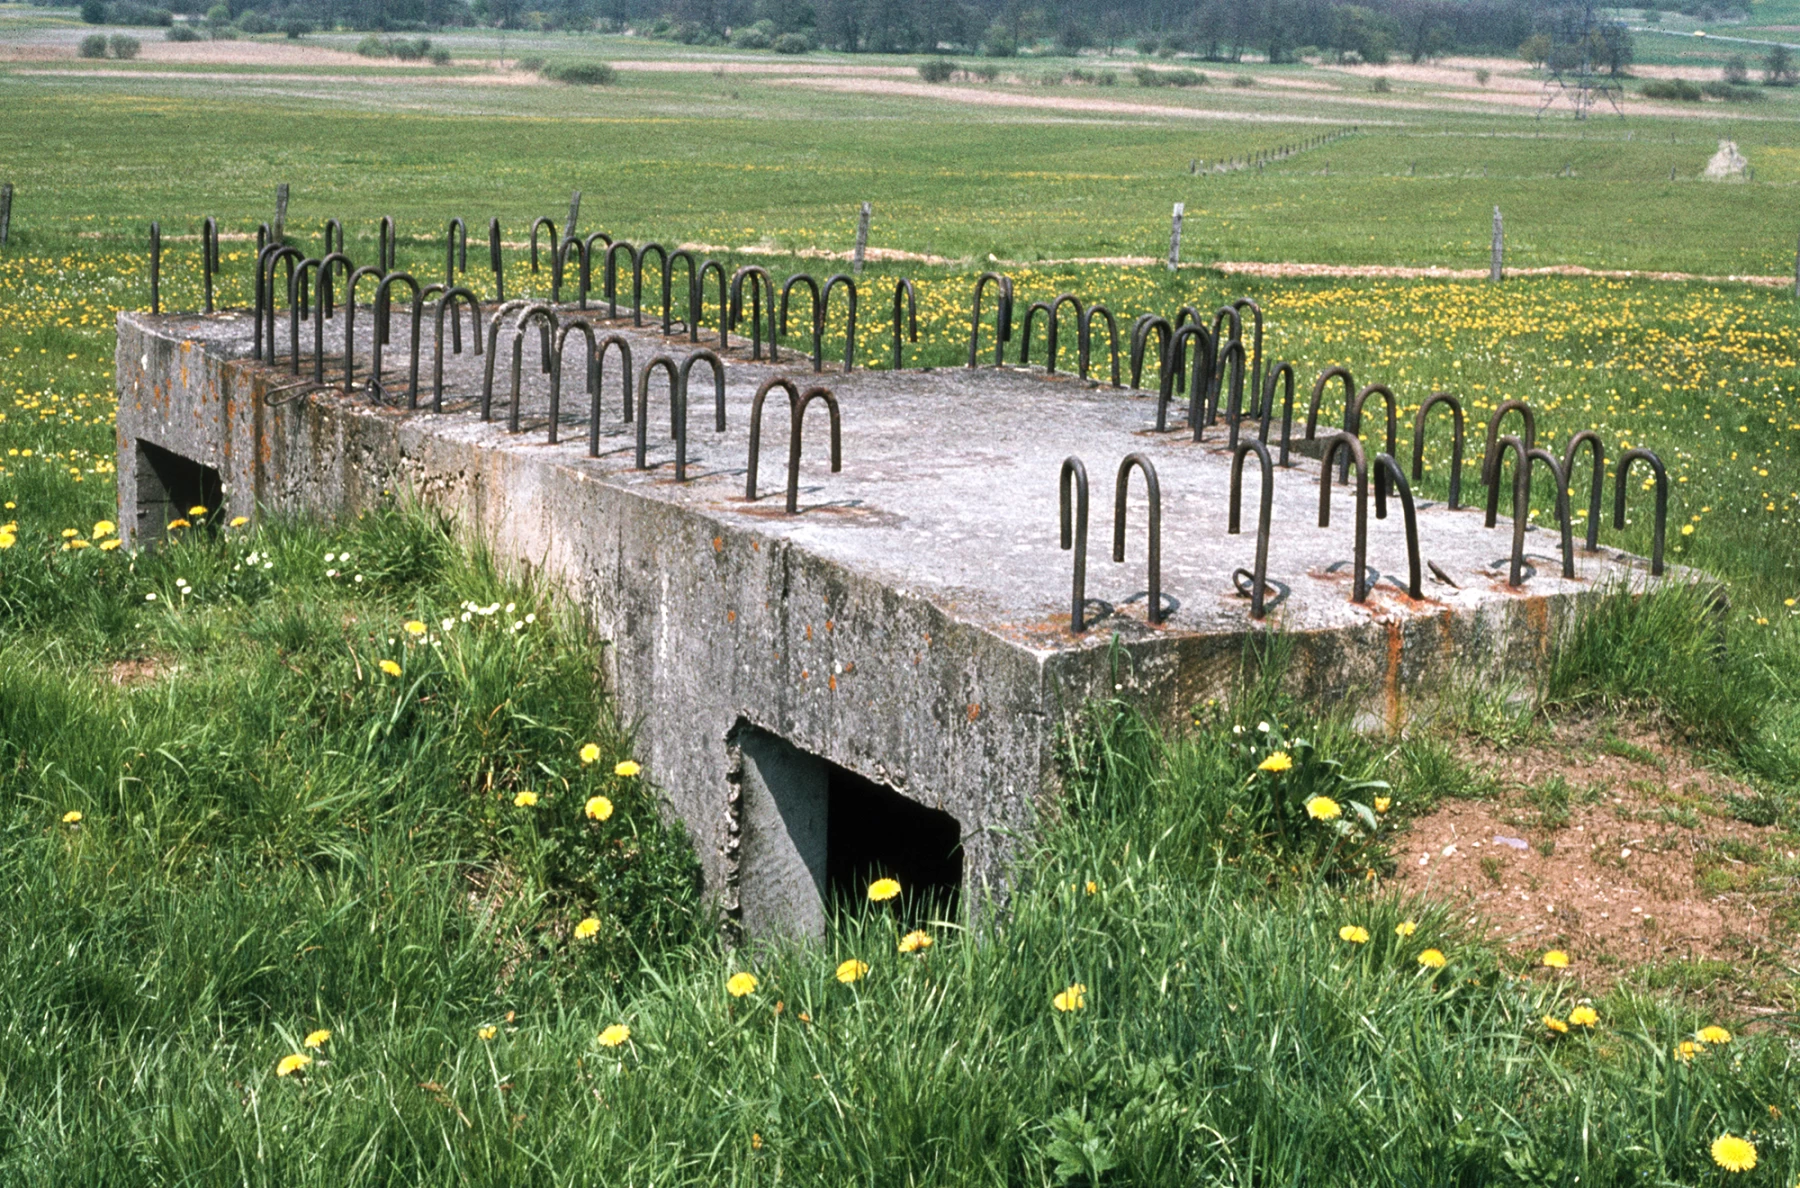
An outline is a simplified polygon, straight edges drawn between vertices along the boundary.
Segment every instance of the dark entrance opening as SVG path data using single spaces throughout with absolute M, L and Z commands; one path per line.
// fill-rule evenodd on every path
M 217 513 L 223 500 L 223 482 L 218 470 L 140 439 L 137 444 L 137 522 L 134 528 L 134 540 L 141 545 L 162 539 L 168 532 L 168 526 L 173 520 L 189 518 L 189 510 L 197 505 Z M 206 524 L 215 524 L 217 517 L 209 514 Z
M 868 907 L 868 886 L 878 878 L 890 877 L 901 883 L 900 916 L 910 923 L 955 918 L 964 874 L 959 822 L 951 814 L 912 801 L 896 791 L 836 765 L 828 764 L 827 858 L 827 900 L 829 907 L 855 911 Z

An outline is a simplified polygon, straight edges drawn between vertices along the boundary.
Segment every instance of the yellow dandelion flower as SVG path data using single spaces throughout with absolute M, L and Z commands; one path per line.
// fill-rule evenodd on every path
M 731 997 L 740 998 L 747 996 L 755 992 L 759 985 L 759 980 L 755 975 L 748 972 L 739 972 L 734 974 L 727 980 L 726 988 Z
M 11 549 L 16 543 L 16 535 L 12 532 L 0 532 L 0 550 Z
M 112 535 L 116 530 L 116 525 L 111 521 L 103 519 L 95 522 L 92 530 L 91 539 L 96 540 Z
M 1696 1054 L 1703 1050 L 1701 1045 L 1693 1041 L 1681 1041 L 1674 1050 L 1674 1055 L 1679 1061 L 1686 1062 L 1691 1061 Z
M 168 530 L 183 529 L 191 526 L 189 521 L 184 518 L 176 518 L 167 524 Z
M 864 977 L 870 968 L 866 963 L 853 958 L 844 961 L 836 967 L 835 976 L 839 982 L 847 985 L 855 982 Z
M 1085 885 L 1085 894 L 1092 895 L 1096 894 L 1098 890 L 1098 886 L 1097 882 L 1093 880 L 1088 880 Z
M 89 547 L 90 541 L 78 538 L 67 541 L 63 546 L 64 550 L 79 550 Z
M 1713 1141 L 1709 1150 L 1716 1164 L 1727 1171 L 1738 1173 L 1752 1170 L 1757 1164 L 1757 1153 L 1754 1144 L 1748 1140 L 1725 1133 Z
M 112 538 L 101 542 L 98 546 L 102 551 L 112 551 L 118 549 L 122 544 L 122 540 L 118 538 Z
M 400 665 L 396 662 L 390 659 L 382 659 L 378 664 L 378 668 L 383 672 L 392 677 L 398 677 L 402 675 L 402 670 Z
M 209 509 L 205 506 L 201 505 L 194 505 L 189 508 L 187 514 L 190 516 L 197 517 L 206 515 Z
M 477 1032 L 478 1038 L 484 1041 L 490 1041 L 494 1039 L 497 1034 L 497 1027 L 491 1024 L 480 1027 Z
M 1596 1010 L 1592 1006 L 1582 1005 L 1572 1009 L 1568 1018 L 1569 1023 L 1576 1026 L 1591 1027 L 1597 1025 L 1599 1018 Z
M 1558 950 L 1551 950 L 1544 953 L 1541 959 L 1541 963 L 1544 967 L 1558 969 L 1566 968 L 1569 964 L 1569 958 L 1565 951 Z
M 331 1037 L 332 1033 L 331 1029 L 320 1029 L 310 1032 L 304 1039 L 303 1046 L 309 1049 L 320 1049 Z
M 1438 949 L 1432 948 L 1421 952 L 1418 957 L 1418 963 L 1425 968 L 1434 969 L 1441 969 L 1448 963 L 1444 954 Z
M 615 765 L 614 776 L 622 778 L 630 778 L 638 776 L 642 770 L 641 764 L 633 760 L 624 760 Z
M 249 517 L 240 515 L 231 519 L 229 526 L 234 528 L 241 527 L 249 523 Z
M 74 528 L 66 528 L 61 531 L 61 538 L 66 539 L 74 538 L 79 535 L 79 530 Z
M 589 742 L 580 747 L 578 754 L 580 760 L 584 765 L 593 763 L 600 757 L 601 751 L 597 744 Z
M 1258 764 L 1258 770 L 1273 773 L 1280 773 L 1290 770 L 1293 765 L 1291 757 L 1284 751 L 1274 751 Z
M 1364 944 L 1371 938 L 1366 928 L 1355 925 L 1345 925 L 1339 929 L 1338 934 L 1341 940 L 1355 944 Z
M 406 633 L 415 637 L 423 636 L 428 630 L 426 624 L 421 621 L 415 620 L 410 620 L 403 623 L 403 629 Z
M 1074 983 L 1053 997 L 1053 1007 L 1060 1012 L 1070 1012 L 1084 1008 L 1087 988 L 1083 983 Z
M 584 812 L 588 818 L 598 821 L 606 821 L 613 813 L 614 807 L 610 799 L 602 795 L 597 795 L 588 799 L 585 805 Z
M 1341 807 L 1331 798 L 1323 796 L 1316 796 L 1307 801 L 1306 808 L 1310 817 L 1319 820 L 1329 820 L 1339 817 L 1341 813 Z
M 1416 922 L 1408 920 L 1400 923 L 1396 925 L 1394 930 L 1397 936 L 1404 938 L 1409 938 L 1416 932 L 1417 926 Z
M 898 944 L 898 952 L 908 954 L 922 951 L 934 945 L 934 938 L 927 932 L 920 930 L 915 930 L 902 937 Z
M 1716 1025 L 1710 1025 L 1699 1030 L 1694 1038 L 1705 1044 L 1722 1044 L 1729 1043 L 1732 1038 L 1731 1033 L 1724 1028 Z
M 869 899 L 874 902 L 884 902 L 892 899 L 899 895 L 901 887 L 897 880 L 890 878 L 879 878 L 869 886 L 867 894 Z
M 596 935 L 600 928 L 600 923 L 597 918 L 589 916 L 580 921 L 573 930 L 575 938 L 583 940 L 589 939 Z
M 61 817 L 62 823 L 72 825 L 80 823 L 84 818 L 83 812 L 77 810 L 70 810 Z
M 514 798 L 513 802 L 516 807 L 526 808 L 535 806 L 538 802 L 538 796 L 534 791 L 520 791 Z
M 302 1070 L 312 1063 L 311 1057 L 301 1053 L 292 1053 L 282 1058 L 278 1063 L 275 1074 L 279 1077 L 286 1077 Z
M 1386 813 L 1391 806 L 1391 797 L 1376 797 L 1374 800 L 1374 807 L 1378 813 Z
M 1542 1018 L 1543 1023 L 1548 1030 L 1557 1033 L 1567 1033 L 1569 1028 L 1566 1022 L 1553 1016 L 1546 1015 Z
M 607 1027 L 599 1034 L 598 1041 L 600 1045 L 611 1048 L 620 1046 L 629 1040 L 631 1033 L 629 1027 L 623 1024 L 614 1024 Z
M 759 1132 L 753 1132 L 751 1139 L 751 1145 L 754 1150 L 760 1150 L 763 1146 L 763 1139 Z

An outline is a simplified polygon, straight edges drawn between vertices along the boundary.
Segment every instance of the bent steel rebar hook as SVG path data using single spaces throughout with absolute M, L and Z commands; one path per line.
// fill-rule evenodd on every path
M 1517 589 L 1523 582 L 1524 544 L 1529 498 L 1529 448 L 1519 436 L 1503 435 L 1495 439 L 1493 453 L 1495 480 L 1508 450 L 1514 454 L 1513 493 L 1513 528 L 1509 566 L 1508 585 Z M 1486 526 L 1492 528 L 1496 522 L 1499 496 L 1497 480 L 1486 483 L 1488 493 L 1487 500 Z
M 1575 467 L 1581 447 L 1585 444 L 1590 447 L 1592 460 L 1592 476 L 1586 528 L 1585 549 L 1589 552 L 1597 551 L 1599 526 L 1602 516 L 1603 498 L 1606 475 L 1605 453 L 1602 441 L 1598 434 L 1590 430 L 1582 430 L 1573 435 L 1567 445 L 1563 461 L 1563 475 L 1572 485 Z
M 1198 340 L 1194 349 L 1192 369 L 1194 382 L 1210 382 L 1214 361 L 1214 344 L 1205 326 L 1197 322 L 1189 322 L 1176 331 L 1168 352 L 1169 365 L 1161 371 L 1156 430 L 1165 431 L 1167 427 L 1167 409 L 1174 395 L 1179 372 L 1173 361 L 1186 357 L 1185 344 L 1190 340 Z M 1195 441 L 1201 441 L 1205 424 L 1204 403 L 1205 386 L 1197 389 L 1190 388 L 1187 416 Z
M 907 278 L 900 278 L 895 285 L 893 305 L 893 369 L 897 371 L 902 368 L 902 300 L 904 296 L 906 314 L 910 328 L 910 341 L 916 343 L 918 339 L 917 315 L 916 311 L 917 295 L 913 282 Z
M 1143 473 L 1148 503 L 1148 546 L 1147 550 L 1148 586 L 1148 622 L 1153 625 L 1161 622 L 1160 522 L 1161 512 L 1160 489 L 1154 464 L 1143 453 L 1133 452 L 1120 463 L 1115 486 L 1113 561 L 1122 564 L 1125 560 L 1127 497 L 1131 470 L 1135 467 Z
M 1264 319 L 1263 312 L 1257 302 L 1247 297 L 1239 297 L 1231 303 L 1232 308 L 1238 312 L 1240 316 L 1247 311 L 1253 317 L 1252 355 L 1251 362 L 1251 392 L 1262 391 Z
M 852 371 L 854 365 L 858 294 L 856 282 L 849 274 L 832 274 L 825 282 L 822 297 L 824 322 L 828 323 L 831 300 L 834 291 L 840 286 L 846 289 L 848 302 L 843 372 L 847 374 Z
M 152 221 L 149 225 L 149 266 L 152 314 L 160 314 L 161 229 L 159 221 Z
M 337 218 L 327 218 L 323 230 L 324 244 L 321 259 L 332 254 L 347 254 L 342 223 Z M 322 273 L 320 281 L 319 300 L 323 306 L 325 319 L 333 318 L 335 310 L 335 294 L 330 276 Z M 214 268 L 217 272 L 217 249 L 215 232 L 215 253 Z
M 695 301 L 690 308 L 689 321 L 690 342 L 699 342 L 699 326 L 704 314 L 705 280 L 710 273 L 716 275 L 718 284 L 719 338 L 719 350 L 728 350 L 728 306 L 727 281 L 722 263 L 710 258 L 701 263 L 694 288 Z
M 574 254 L 577 267 L 578 295 L 579 308 L 585 311 L 587 307 L 587 296 L 591 274 L 590 263 L 585 243 L 578 237 L 572 236 L 561 243 L 557 250 L 557 259 L 552 270 L 552 289 L 551 304 L 561 304 L 560 290 L 563 278 L 567 274 L 570 253 Z
M 538 233 L 540 227 L 548 227 L 547 244 L 554 274 L 558 267 L 557 254 L 560 243 L 560 232 L 554 220 L 546 216 L 538 216 L 530 226 L 530 267 L 533 274 L 539 272 L 539 244 Z
M 1425 441 L 1429 412 L 1440 404 L 1448 406 L 1453 416 L 1452 456 L 1447 507 L 1452 511 L 1460 507 L 1461 476 L 1465 438 L 1465 416 L 1460 400 L 1449 392 L 1437 392 L 1430 395 L 1416 412 L 1413 424 L 1411 479 L 1416 482 L 1423 478 Z
M 541 364 L 543 372 L 550 373 L 554 368 L 554 341 L 560 326 L 559 319 L 553 307 L 541 303 L 531 305 L 519 313 L 514 323 L 511 357 L 511 383 L 508 432 L 515 433 L 520 431 L 522 395 L 522 343 L 527 326 L 534 323 L 539 327 Z
M 1367 576 L 1368 463 L 1362 445 L 1356 437 L 1344 431 L 1334 431 L 1323 446 L 1320 473 L 1319 528 L 1330 526 L 1331 473 L 1332 463 L 1339 450 L 1344 450 L 1353 462 L 1356 474 L 1353 564 L 1354 569 L 1352 603 L 1366 602 L 1368 591 Z
M 522 299 L 515 299 L 500 304 L 489 321 L 486 359 L 480 410 L 480 419 L 485 422 L 491 420 L 491 410 L 494 374 L 500 349 L 498 337 L 505 319 L 530 306 L 532 302 Z M 547 335 L 542 341 L 542 352 L 547 358 L 551 351 L 551 345 Z
M 437 306 L 436 320 L 432 410 L 437 413 L 442 413 L 444 342 L 444 326 L 447 311 L 452 328 L 453 353 L 461 355 L 460 334 L 456 330 L 458 323 L 456 305 L 459 300 L 466 304 L 469 311 L 473 334 L 473 349 L 475 354 L 482 354 L 482 320 L 479 301 L 468 287 L 458 286 L 446 289 Z
M 1150 333 L 1154 331 L 1159 337 L 1157 360 L 1160 373 L 1170 370 L 1170 344 L 1175 331 L 1168 319 L 1154 314 L 1143 314 L 1134 321 L 1130 343 L 1131 389 L 1136 390 L 1140 389 L 1144 357 Z
M 1481 475 L 1482 483 L 1490 486 L 1494 483 L 1497 472 L 1496 444 L 1502 421 L 1511 412 L 1519 413 L 1523 423 L 1523 432 L 1519 436 L 1526 450 L 1536 446 L 1536 420 L 1534 411 L 1525 401 L 1510 399 L 1501 403 L 1489 418 L 1487 428 Z M 1490 518 L 1486 526 L 1493 527 L 1495 522 Z
M 633 257 L 633 324 L 639 327 L 643 326 L 642 309 L 642 297 L 645 260 L 651 251 L 657 252 L 659 260 L 659 275 L 663 278 L 662 301 L 666 319 L 670 296 L 667 283 L 668 270 L 668 251 L 662 244 L 653 241 L 646 243 L 636 250 Z
M 827 407 L 829 422 L 831 473 L 841 472 L 841 424 L 839 406 L 835 397 L 829 390 L 822 387 L 808 389 L 792 407 L 792 422 L 789 441 L 789 459 L 786 509 L 788 514 L 798 514 L 799 470 L 805 410 L 816 399 L 822 399 Z
M 760 455 L 760 443 L 763 406 L 768 393 L 777 388 L 783 389 L 788 398 L 790 409 L 790 432 L 792 427 L 792 411 L 800 399 L 799 389 L 793 382 L 783 377 L 772 377 L 761 384 L 755 394 L 752 405 L 746 476 L 745 500 L 752 503 L 758 499 L 757 484 Z
M 384 275 L 396 271 L 397 259 L 397 222 L 390 216 L 382 216 L 378 229 L 378 263 L 381 267 Z
M 664 263 L 662 282 L 663 286 L 662 333 L 667 336 L 671 333 L 672 319 L 671 297 L 673 292 L 673 274 L 676 264 L 685 262 L 687 270 L 686 303 L 687 314 L 685 327 L 688 332 L 690 342 L 698 342 L 696 307 L 698 303 L 697 284 L 699 263 L 691 250 L 678 249 L 667 254 Z
M 356 309 L 356 288 L 363 278 L 372 278 L 379 282 L 383 274 L 377 266 L 364 266 L 354 270 L 346 281 L 344 304 L 344 370 L 343 393 L 347 396 L 352 392 L 354 375 L 354 350 L 355 336 L 354 325 Z
M 764 299 L 767 298 L 768 318 L 769 359 L 772 363 L 778 361 L 778 345 L 776 341 L 776 290 L 770 273 L 760 265 L 746 265 L 737 269 L 733 276 L 730 288 L 729 314 L 724 326 L 736 327 L 743 318 L 743 290 L 746 279 L 750 282 L 752 342 L 752 359 L 760 359 L 763 329 L 762 312 Z
M 613 241 L 611 236 L 601 231 L 596 231 L 581 240 L 582 246 L 580 255 L 581 269 L 579 280 L 582 308 L 586 309 L 586 297 L 592 290 L 592 266 L 597 242 L 610 247 Z
M 1573 580 L 1576 576 L 1567 471 L 1556 457 L 1547 450 L 1535 447 L 1526 452 L 1526 492 L 1529 499 L 1531 469 L 1535 463 L 1542 462 L 1548 466 L 1554 479 L 1556 496 L 1555 505 L 1562 552 L 1562 577 Z
M 215 312 L 215 276 L 219 270 L 219 240 L 216 220 L 208 216 L 202 223 L 202 259 L 204 294 L 204 313 L 211 314 Z
M 1401 503 L 1408 554 L 1409 571 L 1408 596 L 1416 600 L 1422 597 L 1421 555 L 1418 536 L 1415 503 L 1410 486 L 1393 454 L 1384 452 L 1377 455 L 1374 465 L 1377 477 L 1376 486 L 1376 519 L 1386 519 L 1386 498 L 1384 492 L 1388 482 L 1392 483 Z
M 1077 337 L 1077 370 L 1085 377 L 1085 362 L 1088 351 L 1088 343 L 1086 331 L 1086 309 L 1078 297 L 1070 293 L 1061 293 L 1051 302 L 1046 343 L 1046 374 L 1056 374 L 1059 349 L 1059 313 L 1064 304 L 1073 304 Z
M 605 362 L 609 350 L 616 347 L 620 356 L 623 421 L 628 424 L 633 421 L 633 367 L 631 347 L 628 339 L 617 333 L 609 333 L 599 340 L 598 351 L 594 374 L 594 390 L 589 422 L 588 440 L 590 457 L 598 456 L 599 430 Z
M 1663 568 L 1668 492 L 1667 470 L 1658 456 L 1650 449 L 1638 448 L 1625 451 L 1620 457 L 1616 473 L 1614 514 L 1614 529 L 1625 528 L 1626 482 L 1632 463 L 1641 460 L 1652 468 L 1656 488 L 1653 539 L 1652 576 L 1661 576 Z
M 390 272 L 382 277 L 376 291 L 376 305 L 391 316 L 392 286 L 397 283 L 406 285 L 411 290 L 410 366 L 407 405 L 409 409 L 417 409 L 418 383 L 420 366 L 422 315 L 421 287 L 415 278 L 404 272 Z M 384 339 L 378 335 L 373 343 L 372 368 L 369 390 L 378 399 L 382 399 L 381 375 L 382 371 L 381 361 Z
M 290 354 L 292 374 L 298 375 L 300 371 L 300 326 L 307 302 L 308 271 L 322 272 L 322 261 L 317 259 L 304 259 L 297 265 L 295 273 L 290 277 L 288 294 L 290 318 Z M 315 300 L 312 305 L 316 309 L 322 309 L 322 305 Z M 269 362 L 275 362 L 272 356 Z
M 1244 411 L 1242 406 L 1247 365 L 1246 354 L 1242 339 L 1230 339 L 1219 348 L 1219 356 L 1209 385 L 1212 396 L 1207 418 L 1208 425 L 1216 423 L 1218 416 L 1217 403 L 1223 383 L 1223 377 L 1229 372 L 1231 379 L 1226 409 L 1228 436 L 1227 449 L 1236 451 Z
M 454 287 L 454 278 L 460 264 L 460 270 L 466 274 L 467 268 L 467 226 L 461 217 L 452 217 L 447 226 L 446 249 L 446 266 L 444 286 L 446 291 Z
M 1227 341 L 1241 343 L 1243 336 L 1241 316 L 1235 306 L 1228 304 L 1217 309 L 1212 320 L 1212 334 L 1222 363 L 1225 354 Z M 1215 412 L 1221 401 L 1221 394 L 1218 389 L 1225 377 L 1222 364 L 1213 378 L 1214 389 L 1209 395 L 1210 406 Z M 1247 371 L 1248 365 L 1247 353 L 1239 349 L 1244 361 L 1239 365 Z M 1227 321 L 1230 325 L 1230 336 L 1224 335 L 1224 328 Z M 1241 388 L 1242 379 L 1240 375 L 1239 382 Z
M 1380 396 L 1385 404 L 1386 421 L 1385 453 L 1392 457 L 1397 453 L 1398 400 L 1392 390 L 1382 383 L 1371 383 L 1362 388 L 1351 401 L 1346 412 L 1345 430 L 1353 435 L 1360 435 L 1363 409 L 1370 396 Z M 1376 466 L 1373 476 L 1378 508 L 1386 496 L 1385 470 Z
M 254 328 L 258 337 L 253 350 L 253 357 L 274 364 L 276 355 L 275 267 L 278 262 L 285 262 L 290 290 L 293 286 L 296 265 L 305 257 L 298 249 L 272 242 L 259 257 L 257 275 L 257 315 Z M 263 344 L 263 333 L 266 325 L 266 356 Z
M 342 267 L 348 284 L 348 278 L 355 273 L 355 266 L 348 256 L 341 252 L 330 252 L 318 262 L 318 300 L 314 302 L 314 383 L 322 386 L 324 382 L 325 322 L 328 312 L 326 308 L 325 296 L 330 287 L 330 279 L 335 268 Z
M 649 407 L 652 373 L 661 369 L 666 376 L 671 408 L 671 433 L 676 445 L 675 477 L 677 482 L 685 481 L 686 445 L 686 402 L 678 366 L 669 355 L 659 355 L 644 363 L 638 378 L 638 410 L 635 465 L 638 470 L 647 470 Z
M 608 321 L 616 320 L 618 316 L 617 306 L 618 296 L 618 256 L 621 252 L 635 265 L 637 258 L 637 250 L 635 245 L 625 240 L 616 240 L 608 245 L 604 257 L 603 282 L 605 297 L 608 303 Z
M 1324 391 L 1333 379 L 1341 380 L 1344 389 L 1345 409 L 1342 424 L 1347 426 L 1349 421 L 1349 409 L 1355 398 L 1356 388 L 1349 369 L 1339 366 L 1331 366 L 1322 371 L 1315 381 L 1309 402 L 1304 440 L 1317 440 L 1317 430 Z M 1340 476 L 1339 482 L 1347 481 L 1347 469 Z
M 1019 366 L 1028 366 L 1032 331 L 1037 313 L 1043 313 L 1048 321 L 1050 314 L 1050 304 L 1042 301 L 1033 301 L 1028 305 L 1022 328 L 1019 362 Z
M 490 218 L 489 234 L 490 269 L 494 277 L 496 290 L 495 299 L 498 303 L 505 303 L 501 227 L 497 217 Z
M 1285 378 L 1279 465 L 1284 468 L 1290 467 L 1291 434 L 1297 378 L 1295 369 L 1290 362 L 1282 361 L 1275 364 L 1268 373 L 1263 384 L 1259 435 L 1264 444 L 1268 444 L 1277 383 Z
M 1013 320 L 1012 316 L 1013 284 L 1010 278 L 997 272 L 985 272 L 976 279 L 972 307 L 968 367 L 977 366 L 978 341 L 981 324 L 981 303 L 986 286 L 991 282 L 997 289 L 995 324 L 995 366 L 1004 365 L 1005 345 L 1011 338 Z
M 1117 322 L 1112 312 L 1099 302 L 1088 307 L 1082 319 L 1079 369 L 1080 377 L 1087 380 L 1091 366 L 1092 324 L 1096 317 L 1104 317 L 1109 335 L 1111 366 L 1111 387 L 1120 388 L 1120 343 Z
M 597 421 L 599 412 L 597 372 L 597 346 L 595 333 L 587 321 L 577 318 L 563 325 L 556 336 L 550 380 L 547 444 L 558 445 L 559 437 L 562 375 L 568 336 L 578 332 L 585 340 L 587 349 L 585 374 L 587 394 L 590 398 L 590 427 Z
M 1271 531 L 1274 471 L 1269 453 L 1262 441 L 1246 438 L 1234 446 L 1228 509 L 1228 534 L 1237 535 L 1240 531 L 1240 516 L 1242 497 L 1242 477 L 1245 458 L 1253 453 L 1257 456 L 1261 470 L 1260 498 L 1254 568 L 1248 575 L 1251 579 L 1251 617 L 1258 620 L 1265 617 L 1265 591 L 1267 583 L 1267 564 Z M 1234 579 L 1243 572 L 1239 569 L 1234 575 Z
M 1060 549 L 1073 551 L 1073 575 L 1070 618 L 1070 632 L 1078 636 L 1085 631 L 1085 586 L 1089 507 L 1089 485 L 1084 463 L 1072 454 L 1063 461 L 1059 477 L 1060 503 Z M 1073 510 L 1070 502 L 1073 489 Z
M 689 390 L 691 371 L 697 363 L 706 363 L 711 368 L 715 390 L 715 432 L 726 432 L 726 390 L 725 367 L 722 359 L 711 350 L 701 348 L 690 353 L 683 361 L 680 368 L 680 383 L 685 397 Z
M 790 293 L 796 284 L 806 284 L 811 300 L 811 324 L 813 369 L 815 373 L 822 372 L 823 308 L 820 289 L 816 280 L 808 274 L 801 273 L 790 276 L 782 287 L 780 297 L 780 332 L 784 337 L 788 332 L 788 321 Z

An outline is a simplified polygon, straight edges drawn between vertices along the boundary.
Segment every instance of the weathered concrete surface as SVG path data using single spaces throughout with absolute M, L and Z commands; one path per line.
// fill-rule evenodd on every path
M 694 836 L 710 884 L 731 916 L 816 927 L 817 823 L 795 818 L 784 840 L 769 832 L 798 810 L 768 788 L 769 771 L 732 740 L 748 726 L 956 816 L 970 885 L 992 882 L 1053 782 L 1056 731 L 1085 700 L 1120 689 L 1169 720 L 1230 687 L 1256 625 L 1230 576 L 1253 561 L 1254 534 L 1224 535 L 1229 466 L 1220 429 L 1204 445 L 1153 430 L 1154 397 L 995 369 L 811 374 L 809 361 L 785 354 L 781 368 L 729 357 L 726 433 L 713 432 L 712 383 L 704 365 L 692 377 L 687 483 L 675 483 L 663 382 L 653 383 L 650 470 L 634 469 L 635 426 L 621 422 L 616 363 L 608 369 L 598 458 L 586 457 L 586 402 L 573 361 L 563 397 L 562 443 L 545 444 L 546 394 L 534 333 L 524 336 L 523 433 L 504 430 L 510 353 L 498 358 L 494 423 L 471 413 L 482 359 L 449 357 L 446 413 L 410 412 L 295 384 L 284 360 L 278 368 L 249 361 L 251 317 L 120 315 L 118 360 L 121 523 L 140 538 L 162 527 L 140 514 L 137 443 L 145 441 L 219 471 L 229 515 L 271 510 L 345 516 L 404 491 L 450 513 L 504 559 L 542 572 L 568 589 L 614 646 L 606 653 L 621 712 L 642 724 L 647 764 Z M 1553 534 L 1531 532 L 1532 578 L 1517 592 L 1504 585 L 1509 529 L 1483 530 L 1478 511 L 1420 507 L 1421 552 L 1456 584 L 1427 580 L 1422 601 L 1404 595 L 1405 552 L 1398 514 L 1370 523 L 1370 565 L 1381 574 L 1366 605 L 1349 602 L 1353 498 L 1338 487 L 1330 529 L 1317 528 L 1317 463 L 1277 472 L 1270 577 L 1287 591 L 1267 622 L 1293 640 L 1292 682 L 1305 694 L 1356 701 L 1371 722 L 1401 723 L 1411 689 L 1453 663 L 1492 673 L 1528 671 L 1568 623 L 1578 595 L 1613 577 L 1647 581 L 1643 561 L 1610 550 L 1578 555 L 1578 579 L 1560 579 Z M 759 503 L 742 498 L 750 395 L 775 373 L 831 387 L 843 409 L 843 472 L 828 472 L 824 408 L 809 412 L 799 515 L 783 514 L 787 408 L 776 398 L 765 415 Z M 1147 453 L 1162 477 L 1164 624 L 1145 622 L 1143 487 L 1134 477 L 1127 565 L 1110 562 L 1113 473 L 1131 451 Z M 1057 476 L 1065 455 L 1081 455 L 1093 482 L 1087 592 L 1107 613 L 1080 639 L 1067 632 L 1071 558 L 1057 544 Z M 688 347 L 645 330 L 631 333 L 637 361 Z M 405 392 L 390 347 L 387 391 Z

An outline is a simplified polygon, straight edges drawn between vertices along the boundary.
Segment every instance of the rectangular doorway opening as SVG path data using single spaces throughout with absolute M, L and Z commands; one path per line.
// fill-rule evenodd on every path
M 190 508 L 203 507 L 213 514 L 219 510 L 223 499 L 223 482 L 218 470 L 140 439 L 137 443 L 137 522 L 134 526 L 134 541 L 140 545 L 146 545 L 165 538 L 169 524 L 179 519 L 190 519 Z M 209 514 L 206 524 L 216 523 L 216 517 Z
M 959 905 L 963 873 L 960 825 L 952 815 L 914 802 L 897 791 L 798 748 L 777 735 L 741 720 L 728 736 L 734 782 L 739 786 L 737 892 L 741 924 L 747 936 L 767 938 L 776 935 L 822 937 L 831 913 L 867 911 L 869 884 L 880 878 L 896 878 L 903 890 L 894 908 L 909 927 L 934 919 L 953 919 Z

